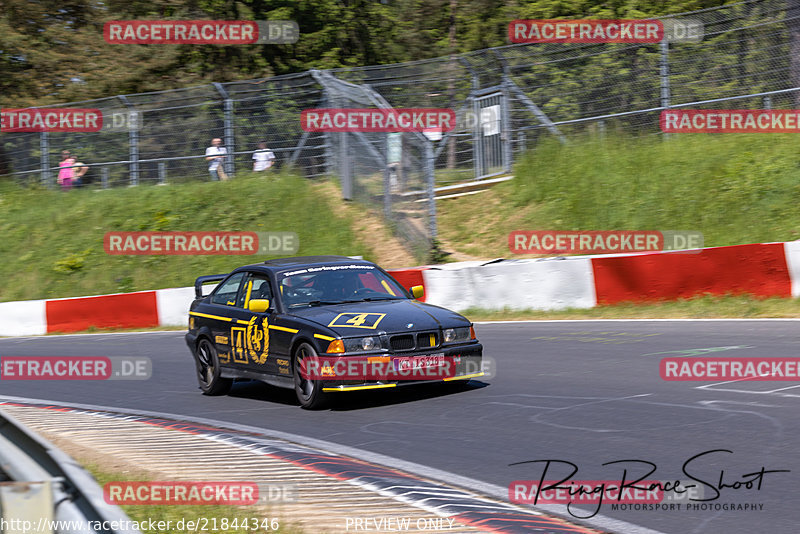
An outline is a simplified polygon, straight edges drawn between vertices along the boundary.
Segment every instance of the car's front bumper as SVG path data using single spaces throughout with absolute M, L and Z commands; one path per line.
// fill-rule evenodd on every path
M 427 379 L 401 380 L 330 381 L 323 381 L 322 388 L 323 392 L 338 392 L 375 389 L 392 388 L 400 386 L 467 380 L 484 376 L 482 353 L 482 344 L 474 343 L 451 348 L 421 352 L 391 354 L 388 358 L 400 358 L 420 356 L 428 356 L 444 352 L 444 358 L 452 364 L 454 372 L 447 377 Z

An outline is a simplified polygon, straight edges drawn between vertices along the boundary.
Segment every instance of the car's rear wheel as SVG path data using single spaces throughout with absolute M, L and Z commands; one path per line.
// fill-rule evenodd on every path
M 317 409 L 323 407 L 328 401 L 327 395 L 322 390 L 321 381 L 304 378 L 301 373 L 301 367 L 304 360 L 316 358 L 317 354 L 314 348 L 309 343 L 302 343 L 297 348 L 294 354 L 293 363 L 293 372 L 296 396 L 301 406 L 306 409 Z
M 221 369 L 216 349 L 212 343 L 206 338 L 201 338 L 198 343 L 195 355 L 198 381 L 203 394 L 208 395 L 225 395 L 230 389 L 233 381 L 229 378 L 221 378 L 220 373 Z

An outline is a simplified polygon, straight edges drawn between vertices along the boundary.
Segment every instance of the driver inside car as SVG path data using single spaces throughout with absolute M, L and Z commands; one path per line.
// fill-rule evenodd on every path
M 329 273 L 321 273 L 315 282 L 323 291 L 323 298 L 320 300 L 331 301 L 337 301 L 352 300 L 357 290 L 356 283 L 358 277 L 339 272 L 331 272 Z

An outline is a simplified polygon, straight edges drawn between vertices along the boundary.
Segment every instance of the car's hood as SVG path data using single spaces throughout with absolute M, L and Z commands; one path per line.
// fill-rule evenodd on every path
M 362 335 L 371 332 L 409 332 L 423 330 L 435 330 L 440 327 L 447 328 L 469 325 L 469 321 L 459 314 L 441 307 L 426 304 L 410 299 L 403 299 L 316 306 L 289 310 L 292 315 L 316 322 L 339 332 L 344 336 Z M 353 326 L 358 322 L 362 326 Z M 368 314 L 361 317 L 356 317 L 362 314 Z

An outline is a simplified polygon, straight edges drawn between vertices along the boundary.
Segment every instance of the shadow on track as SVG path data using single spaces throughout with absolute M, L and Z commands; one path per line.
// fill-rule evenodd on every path
M 474 380 L 466 382 L 423 384 L 380 390 L 331 393 L 327 410 L 334 411 L 348 411 L 381 407 L 420 401 L 461 393 L 467 394 L 471 391 L 488 387 L 490 383 Z M 253 380 L 235 382 L 228 396 L 238 398 L 257 400 L 290 406 L 300 406 L 293 390 L 272 386 L 268 384 Z

